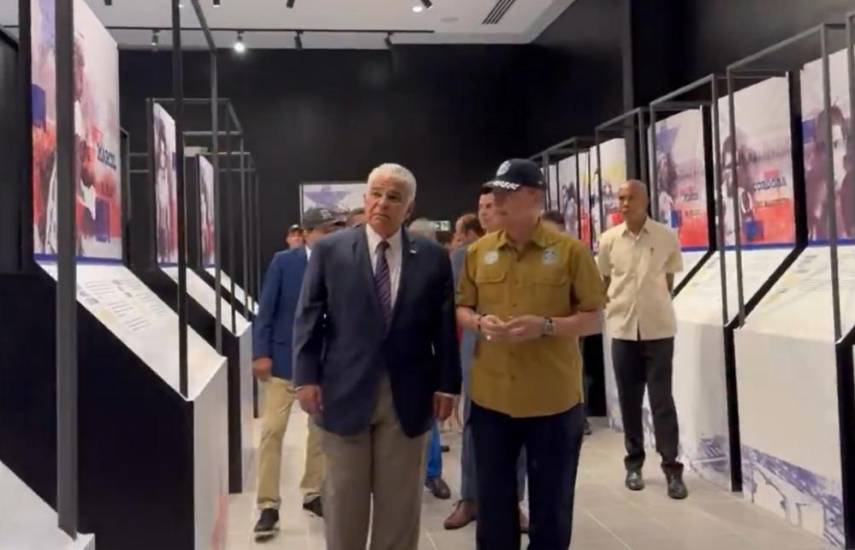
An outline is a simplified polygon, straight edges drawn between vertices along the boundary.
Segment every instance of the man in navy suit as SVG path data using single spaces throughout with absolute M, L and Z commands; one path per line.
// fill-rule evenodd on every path
M 260 309 L 254 325 L 254 357 L 253 368 L 256 378 L 265 385 L 263 423 L 259 453 L 258 504 L 261 514 L 255 529 L 256 536 L 260 538 L 268 537 L 274 534 L 278 521 L 278 511 L 281 501 L 279 490 L 281 465 L 282 443 L 295 397 L 292 367 L 292 343 L 295 311 L 308 261 L 318 240 L 344 226 L 344 218 L 329 209 L 313 208 L 304 213 L 305 245 L 275 254 L 267 273 L 262 290 Z M 320 433 L 310 420 L 304 476 L 300 486 L 304 494 L 304 509 L 322 516 L 320 492 L 324 471 L 324 459 L 320 442 Z
M 426 436 L 434 419 L 448 419 L 461 383 L 460 362 L 457 343 L 452 272 L 447 251 L 437 244 L 402 230 L 403 221 L 412 213 L 417 184 L 411 172 L 398 164 L 383 164 L 370 173 L 365 196 L 366 225 L 343 231 L 318 243 L 310 260 L 297 312 L 294 337 L 295 381 L 301 407 L 316 418 L 323 431 L 323 448 L 328 463 L 323 491 L 327 550 L 365 550 L 371 518 L 371 550 L 416 550 L 418 546 Z

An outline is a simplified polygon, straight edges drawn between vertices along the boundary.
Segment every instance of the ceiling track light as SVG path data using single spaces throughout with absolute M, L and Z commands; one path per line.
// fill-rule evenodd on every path
M 393 33 L 389 32 L 386 37 L 385 36 L 384 42 L 387 48 L 392 49 L 393 45 L 392 39 Z
M 247 49 L 243 39 L 243 31 L 237 31 L 237 38 L 234 44 L 233 48 L 236 53 L 240 54 L 244 54 Z
M 289 8 L 293 8 L 295 3 L 295 0 L 287 0 L 287 2 L 286 6 Z
M 303 48 L 302 36 L 303 32 L 301 31 L 297 31 L 295 35 L 294 42 L 295 40 L 295 48 L 298 50 L 302 50 Z
M 220 7 L 221 3 L 221 1 L 219 0 L 213 0 L 213 6 L 216 7 Z

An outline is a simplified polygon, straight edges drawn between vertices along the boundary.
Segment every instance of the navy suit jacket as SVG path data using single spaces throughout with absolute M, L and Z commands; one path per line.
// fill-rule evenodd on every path
M 273 376 L 287 380 L 292 380 L 292 344 L 295 313 L 307 264 L 307 254 L 305 248 L 298 248 L 276 253 L 266 273 L 262 289 L 259 312 L 254 322 L 253 358 L 270 357 L 273 361 Z
M 405 434 L 415 438 L 431 429 L 433 415 L 433 399 L 436 392 L 459 394 L 461 381 L 460 362 L 457 341 L 452 273 L 448 253 L 433 241 L 403 233 L 401 278 L 391 323 L 387 330 L 375 288 L 365 226 L 360 226 L 333 235 L 318 242 L 312 252 L 298 307 L 294 335 L 295 381 L 296 386 L 319 384 L 322 389 L 323 410 L 318 420 L 321 428 L 340 435 L 355 435 L 368 429 L 376 405 L 380 381 L 385 371 L 390 379 L 396 412 Z

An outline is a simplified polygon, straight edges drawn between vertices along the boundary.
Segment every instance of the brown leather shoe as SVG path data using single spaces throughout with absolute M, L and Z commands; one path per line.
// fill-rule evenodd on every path
M 474 502 L 466 500 L 462 500 L 457 503 L 453 512 L 444 522 L 444 528 L 447 530 L 455 530 L 460 529 L 466 526 L 477 518 L 477 506 Z
M 529 520 L 527 516 L 521 508 L 519 511 L 520 527 L 521 533 L 525 534 L 529 534 Z

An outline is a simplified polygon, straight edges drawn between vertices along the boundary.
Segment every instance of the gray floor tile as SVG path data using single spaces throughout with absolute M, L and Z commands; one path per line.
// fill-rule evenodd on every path
M 575 505 L 573 550 L 829 550 L 821 539 L 791 526 L 785 521 L 734 495 L 697 478 L 686 476 L 691 494 L 688 500 L 677 502 L 667 497 L 661 472 L 653 468 L 646 469 L 647 489 L 636 494 L 623 487 L 623 437 L 601 426 L 584 444 L 578 479 Z M 298 486 L 302 474 L 307 430 L 306 418 L 296 407 L 283 446 L 281 530 L 273 539 L 262 544 L 256 543 L 251 535 L 256 516 L 253 493 L 233 495 L 230 500 L 227 541 L 227 550 L 325 550 L 322 519 L 312 517 L 301 509 L 302 499 Z M 475 523 L 460 531 L 445 531 L 441 525 L 452 509 L 460 487 L 459 447 L 460 434 L 443 433 L 443 442 L 451 446 L 451 452 L 444 455 L 444 476 L 454 494 L 451 501 L 438 501 L 426 492 L 424 496 L 420 550 L 475 550 Z

